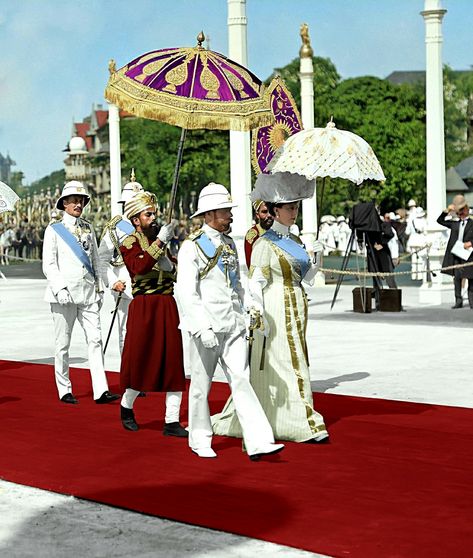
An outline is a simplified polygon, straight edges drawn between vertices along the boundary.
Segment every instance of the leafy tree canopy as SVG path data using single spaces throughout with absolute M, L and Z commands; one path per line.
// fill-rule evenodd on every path
M 423 93 L 406 85 L 394 85 L 387 81 L 373 77 L 361 77 L 346 80 L 340 83 L 327 100 L 338 128 L 348 130 L 360 136 L 369 143 L 379 160 L 386 177 L 385 183 L 368 184 L 358 192 L 360 199 L 366 198 L 371 199 L 375 189 L 377 199 L 385 209 L 395 209 L 405 205 L 410 197 L 414 197 L 420 204 L 425 202 L 425 99 Z M 341 211 L 347 204 L 347 193 L 356 194 L 349 185 L 341 188 L 341 197 L 334 194 L 328 196 L 328 201 L 337 204 Z M 342 181 L 337 181 L 339 188 Z
M 65 172 L 64 168 L 59 170 L 55 171 L 37 181 L 33 182 L 29 188 L 22 190 L 26 193 L 38 193 L 42 190 L 46 191 L 49 189 L 53 194 L 57 186 L 61 189 L 65 182 Z
M 466 133 L 472 117 L 471 110 L 473 107 L 473 72 L 458 72 L 454 71 L 448 66 L 444 66 L 444 111 L 445 133 L 446 167 L 449 168 L 458 164 L 459 162 L 473 153 L 473 145 L 468 143 L 468 139 Z
M 122 170 L 126 175 L 134 166 L 137 178 L 145 188 L 157 194 L 160 203 L 168 199 L 172 185 L 181 129 L 159 122 L 138 118 L 123 120 L 121 127 Z M 229 132 L 202 130 L 189 130 L 186 137 L 180 174 L 178 197 L 182 197 L 184 205 L 188 203 L 192 191 L 197 192 L 208 183 L 212 181 L 229 185 Z

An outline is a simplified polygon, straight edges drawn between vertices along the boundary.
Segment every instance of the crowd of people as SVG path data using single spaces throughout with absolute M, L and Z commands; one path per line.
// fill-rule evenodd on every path
M 398 258 L 401 253 L 410 253 L 420 247 L 425 247 L 426 243 L 427 226 L 426 213 L 422 207 L 418 207 L 414 199 L 409 200 L 407 209 L 401 208 L 394 211 L 386 212 L 380 216 L 381 221 L 389 222 L 395 233 L 395 241 L 389 245 Z M 352 230 L 350 226 L 349 218 L 342 215 L 336 217 L 332 215 L 323 215 L 320 220 L 319 236 L 318 237 L 324 245 L 324 255 L 328 255 L 336 253 L 343 255 L 347 249 Z
M 42 256 L 44 232 L 50 221 L 60 217 L 60 213 L 54 205 L 61 191 L 56 187 L 55 191 L 45 190 L 21 198 L 16 207 L 14 214 L 9 213 L 0 215 L 0 265 L 8 265 L 15 260 L 40 260 Z M 389 255 L 379 271 L 393 271 L 403 257 L 409 257 L 411 262 L 411 280 L 425 280 L 428 267 L 429 248 L 426 212 L 412 198 L 405 207 L 379 215 L 384 227 L 383 242 L 386 246 L 382 251 Z M 343 256 L 348 250 L 367 256 L 367 248 L 353 237 L 349 216 L 322 215 L 317 239 L 323 244 L 323 254 Z M 101 237 L 106 226 L 110 203 L 110 194 L 103 194 L 90 201 L 85 215 L 94 228 L 97 239 Z M 174 223 L 173 234 L 169 244 L 169 249 L 172 256 L 176 259 L 180 247 L 189 234 L 200 228 L 202 219 L 190 218 L 180 210 L 178 221 Z M 257 223 L 252 229 L 250 242 L 257 239 L 266 219 L 261 215 Z M 299 229 L 295 222 L 290 231 L 299 236 Z M 160 213 L 158 204 L 158 223 L 162 220 L 164 212 Z M 447 226 L 444 231 L 446 245 L 449 233 Z M 452 216 L 447 217 L 447 224 Z

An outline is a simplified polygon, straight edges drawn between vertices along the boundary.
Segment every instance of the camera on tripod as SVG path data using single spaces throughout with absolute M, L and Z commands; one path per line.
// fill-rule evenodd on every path
M 342 263 L 342 271 L 346 271 L 355 240 L 361 253 L 366 253 L 364 271 L 379 273 L 391 273 L 394 269 L 389 248 L 387 244 L 394 234 L 389 223 L 382 222 L 374 202 L 360 202 L 352 208 L 349 218 L 349 225 L 352 231 Z M 371 311 L 371 299 L 373 294 L 376 302 L 376 309 L 384 311 L 402 311 L 401 292 L 397 287 L 393 276 L 389 275 L 385 278 L 390 289 L 383 289 L 382 276 L 373 276 L 373 288 L 366 287 L 366 278 L 362 276 L 358 277 L 359 286 L 353 290 L 353 307 L 354 311 L 366 313 Z M 344 276 L 341 274 L 338 280 L 331 307 L 334 305 Z

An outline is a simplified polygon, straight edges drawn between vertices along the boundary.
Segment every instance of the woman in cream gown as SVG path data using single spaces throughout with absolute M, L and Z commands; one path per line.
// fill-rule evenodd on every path
M 299 238 L 289 232 L 289 228 L 296 220 L 300 202 L 275 204 L 267 203 L 275 219 L 272 227 L 253 246 L 249 276 L 249 287 L 253 301 L 253 312 L 258 310 L 263 317 L 264 331 L 255 331 L 251 354 L 251 383 L 271 424 L 276 439 L 300 442 L 319 442 L 329 440 L 323 418 L 314 408 L 310 380 L 306 336 L 308 309 L 307 298 L 301 282 L 312 282 L 318 267 L 313 264 Z M 241 437 L 241 430 L 231 397 L 220 414 L 213 416 L 214 434 Z M 316 241 L 314 251 L 319 253 L 322 249 L 322 244 Z

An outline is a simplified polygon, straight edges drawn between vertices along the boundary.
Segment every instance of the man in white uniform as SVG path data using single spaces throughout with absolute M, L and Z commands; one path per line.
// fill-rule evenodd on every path
M 57 209 L 65 211 L 61 221 L 52 222 L 45 230 L 43 249 L 43 272 L 48 281 L 45 300 L 50 303 L 54 323 L 55 339 L 55 378 L 60 400 L 65 403 L 74 404 L 78 402 L 72 393 L 72 387 L 69 375 L 69 348 L 74 324 L 77 319 L 84 331 L 88 347 L 90 369 L 92 380 L 94 401 L 99 404 L 112 402 L 120 397 L 110 393 L 104 369 L 100 321 L 99 313 L 103 294 L 103 290 L 98 274 L 98 258 L 95 234 L 90 224 L 81 217 L 83 209 L 89 202 L 90 198 L 83 184 L 77 181 L 70 181 L 65 184 L 61 195 L 56 204 Z
M 98 250 L 100 270 L 100 276 L 106 287 L 110 288 L 117 308 L 117 316 L 120 354 L 122 354 L 126 331 L 126 324 L 129 306 L 132 299 L 131 284 L 131 279 L 120 252 L 120 247 L 125 239 L 131 234 L 135 232 L 135 228 L 123 213 L 124 205 L 138 193 L 144 191 L 142 185 L 135 180 L 134 170 L 129 181 L 123 188 L 121 200 L 122 208 L 122 215 L 115 215 L 105 226 Z
M 265 455 L 282 451 L 284 444 L 275 444 L 271 427 L 252 387 L 249 380 L 248 348 L 245 339 L 245 315 L 243 309 L 243 290 L 241 286 L 236 248 L 232 239 L 226 234 L 232 222 L 231 208 L 235 206 L 226 188 L 219 184 L 211 183 L 200 191 L 197 211 L 192 217 L 202 215 L 206 221 L 202 229 L 188 238 L 182 245 L 178 255 L 178 271 L 175 292 L 180 315 L 180 328 L 190 333 L 189 352 L 192 369 L 189 397 L 189 446 L 198 456 L 206 458 L 217 457 L 211 447 L 212 429 L 207 397 L 218 360 L 220 362 L 231 389 L 236 411 L 241 425 L 246 449 L 251 460 L 256 460 Z

